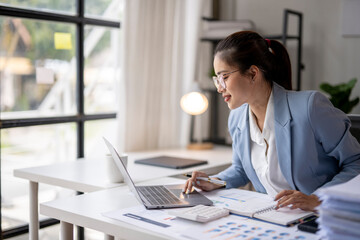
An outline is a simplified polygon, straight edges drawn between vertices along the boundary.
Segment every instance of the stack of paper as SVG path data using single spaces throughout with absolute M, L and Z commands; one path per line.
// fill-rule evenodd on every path
M 319 208 L 319 214 L 320 216 L 318 220 L 320 230 L 316 233 L 322 238 L 327 239 L 340 239 L 344 240 L 349 239 L 360 239 L 360 192 L 359 188 L 360 184 L 360 174 L 358 176 L 345 183 L 323 189 L 319 194 L 322 203 Z
M 220 40 L 235 32 L 246 30 L 254 30 L 255 27 L 253 22 L 249 20 L 237 20 L 233 21 L 205 21 L 204 24 L 204 28 L 203 26 L 204 31 L 202 35 L 202 38 L 215 40 Z

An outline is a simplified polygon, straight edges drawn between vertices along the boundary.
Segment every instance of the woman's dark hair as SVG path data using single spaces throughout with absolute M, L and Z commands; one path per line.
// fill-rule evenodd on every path
M 242 74 L 244 73 L 253 65 L 257 66 L 263 73 L 265 78 L 272 86 L 272 81 L 277 83 L 286 89 L 291 90 L 292 88 L 291 73 L 291 65 L 288 53 L 284 46 L 278 41 L 265 39 L 255 32 L 249 31 L 241 31 L 232 34 L 219 42 L 215 50 L 215 54 L 228 64 L 232 66 L 237 66 Z

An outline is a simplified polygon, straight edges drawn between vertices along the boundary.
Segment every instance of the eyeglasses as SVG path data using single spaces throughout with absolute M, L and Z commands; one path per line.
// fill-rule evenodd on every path
M 213 81 L 217 89 L 219 89 L 219 85 L 220 86 L 224 89 L 226 89 L 226 86 L 225 81 L 229 75 L 235 72 L 239 71 L 240 70 L 237 70 L 227 73 L 222 74 L 218 76 L 213 76 Z

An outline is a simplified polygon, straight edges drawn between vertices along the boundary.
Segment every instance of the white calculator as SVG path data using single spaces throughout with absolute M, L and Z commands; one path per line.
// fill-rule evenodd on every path
M 167 212 L 171 215 L 173 215 L 182 218 L 200 222 L 206 222 L 210 221 L 229 215 L 229 210 L 213 206 L 198 205 L 193 207 L 188 208 L 184 208 L 168 210 Z

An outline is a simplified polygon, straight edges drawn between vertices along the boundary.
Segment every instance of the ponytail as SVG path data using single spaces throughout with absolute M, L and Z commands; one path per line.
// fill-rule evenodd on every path
M 265 39 L 255 32 L 249 31 L 243 31 L 234 33 L 223 40 L 219 42 L 215 50 L 215 55 L 217 55 L 229 65 L 236 65 L 243 74 L 253 65 L 257 66 L 263 73 L 266 81 L 268 81 L 271 85 L 275 82 L 286 89 L 290 90 L 292 89 L 291 72 L 291 65 L 288 53 L 284 46 L 280 42 L 273 40 Z
M 279 41 L 273 40 L 269 40 L 270 44 L 269 46 L 269 50 L 273 55 L 274 61 L 269 63 L 269 72 L 271 72 L 273 76 L 271 77 L 269 76 L 271 80 L 279 84 L 279 85 L 284 87 L 285 89 L 292 90 L 292 79 L 291 64 L 290 59 L 288 53 L 286 49 Z

